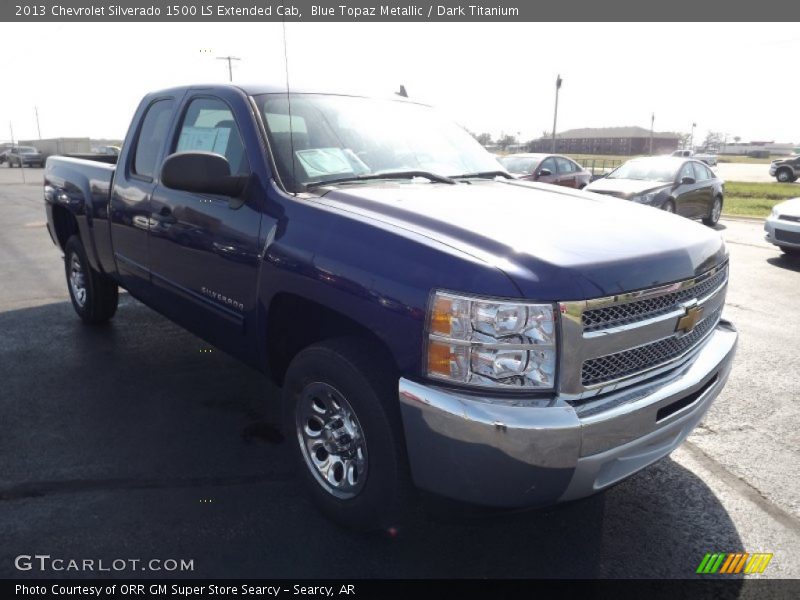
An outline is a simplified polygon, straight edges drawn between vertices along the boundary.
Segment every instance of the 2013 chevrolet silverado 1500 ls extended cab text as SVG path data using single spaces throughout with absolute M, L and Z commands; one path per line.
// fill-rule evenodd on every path
M 613 198 L 513 179 L 463 130 L 438 116 L 435 110 L 399 97 L 387 100 L 263 87 L 212 86 L 174 88 L 145 96 L 137 111 L 116 165 L 52 156 L 45 167 L 45 195 L 50 235 L 64 253 L 68 289 L 76 312 L 88 323 L 107 321 L 116 311 L 118 287 L 223 350 L 268 373 L 283 388 L 284 430 L 312 495 L 324 511 L 345 524 L 361 528 L 388 527 L 411 504 L 413 486 L 467 502 L 504 507 L 535 506 L 583 497 L 612 485 L 673 451 L 699 422 L 726 382 L 737 340 L 735 328 L 721 318 L 728 278 L 727 252 L 718 233 L 678 217 Z

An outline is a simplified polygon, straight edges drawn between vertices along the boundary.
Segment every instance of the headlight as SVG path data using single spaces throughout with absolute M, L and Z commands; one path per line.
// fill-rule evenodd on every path
M 633 196 L 631 200 L 638 203 L 644 203 L 648 204 L 651 203 L 659 192 L 657 191 Z
M 429 311 L 427 335 L 427 373 L 429 377 L 471 386 L 512 389 L 550 390 L 554 388 L 555 380 L 557 339 L 555 309 L 554 304 L 539 304 L 463 296 L 442 292 L 435 292 Z
M 777 207 L 773 208 L 770 214 L 770 218 L 775 219 L 777 219 L 780 213 L 779 212 L 777 208 L 775 208 Z

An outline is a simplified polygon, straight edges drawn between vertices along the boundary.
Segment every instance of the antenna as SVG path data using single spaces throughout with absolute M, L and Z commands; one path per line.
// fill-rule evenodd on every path
M 284 52 L 284 57 L 286 81 L 286 91 L 289 119 L 289 134 L 291 154 L 292 184 L 296 187 L 295 154 L 293 140 L 293 122 L 291 106 L 288 60 L 287 44 L 286 29 L 286 23 L 283 19 L 282 25 Z M 298 192 L 294 192 L 296 196 Z

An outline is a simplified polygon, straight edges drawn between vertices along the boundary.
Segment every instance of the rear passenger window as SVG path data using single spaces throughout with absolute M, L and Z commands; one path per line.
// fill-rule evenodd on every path
M 137 141 L 132 169 L 133 173 L 153 179 L 159 152 L 167 134 L 174 103 L 173 99 L 165 99 L 154 102 L 147 110 L 139 134 Z
M 206 151 L 223 155 L 228 160 L 232 175 L 245 175 L 249 173 L 249 165 L 245 152 L 241 136 L 230 108 L 223 101 L 213 98 L 198 98 L 191 101 L 182 123 L 175 151 Z

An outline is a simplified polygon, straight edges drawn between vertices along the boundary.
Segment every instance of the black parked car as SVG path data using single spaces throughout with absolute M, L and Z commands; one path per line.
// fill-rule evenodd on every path
M 693 219 L 702 219 L 703 223 L 709 226 L 715 226 L 720 217 L 724 199 L 724 181 L 718 178 L 710 168 L 698 160 L 668 157 L 644 157 L 628 161 L 605 177 L 589 184 L 585 189 L 597 193 L 610 195 L 649 205 Z
M 44 157 L 36 148 L 28 146 L 17 146 L 10 149 L 7 154 L 6 159 L 9 167 L 22 166 L 29 166 L 44 167 Z

